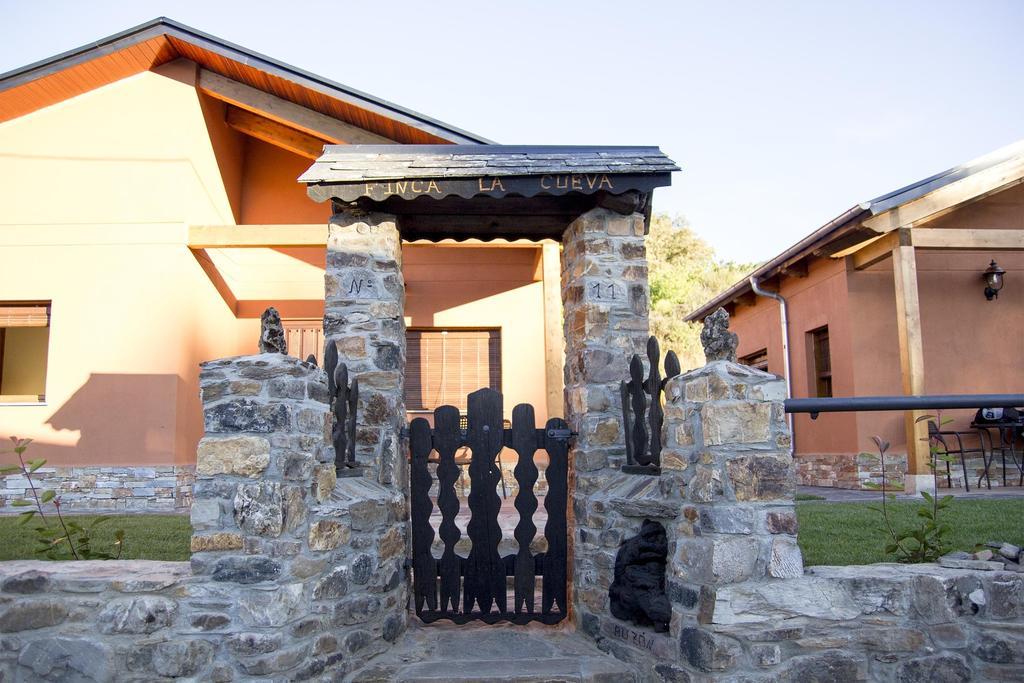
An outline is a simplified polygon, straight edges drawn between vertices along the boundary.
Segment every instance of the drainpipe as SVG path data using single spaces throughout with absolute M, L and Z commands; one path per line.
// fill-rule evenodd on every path
M 749 282 L 755 295 L 773 299 L 779 303 L 783 361 L 784 365 L 784 372 L 787 389 L 787 398 L 793 398 L 789 346 L 787 303 L 785 298 L 776 292 L 772 292 L 761 288 L 755 276 L 750 276 Z M 793 428 L 793 414 L 786 414 L 791 434 L 791 455 L 795 455 L 795 432 Z

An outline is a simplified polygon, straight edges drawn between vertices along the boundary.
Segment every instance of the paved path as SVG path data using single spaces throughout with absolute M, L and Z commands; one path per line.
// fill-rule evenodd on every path
M 537 683 L 552 681 L 590 683 L 638 683 L 640 679 L 630 666 L 600 651 L 592 641 L 567 627 L 532 624 L 526 626 L 473 624 L 459 626 L 443 621 L 424 626 L 412 615 L 409 629 L 390 651 L 370 660 L 367 666 L 346 678 L 350 683 L 419 682 L 471 683 L 498 682 Z
M 827 487 L 806 486 L 800 485 L 798 489 L 798 494 L 816 495 L 825 498 L 825 502 L 867 502 L 878 501 L 880 491 L 856 490 Z M 990 490 L 986 488 L 979 489 L 974 487 L 968 492 L 961 488 L 947 489 L 943 488 L 939 490 L 940 495 L 951 494 L 958 498 L 986 499 L 1003 498 L 1017 498 L 1024 497 L 1024 487 L 1008 486 L 1006 487 L 994 487 Z M 895 497 L 899 500 L 907 500 L 920 499 L 919 495 L 910 495 L 898 492 Z

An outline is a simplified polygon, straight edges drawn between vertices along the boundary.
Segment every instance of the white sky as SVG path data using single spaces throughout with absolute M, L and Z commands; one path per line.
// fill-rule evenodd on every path
M 1024 137 L 1024 0 L 861 2 L 507 2 L 406 2 L 402 0 L 269 2 L 176 1 L 90 2 L 0 0 L 0 73 L 57 54 L 162 15 L 504 144 L 657 144 L 683 167 L 671 188 L 656 191 L 655 210 L 683 214 L 724 258 L 757 262 L 769 258 L 853 204 L 900 187 Z

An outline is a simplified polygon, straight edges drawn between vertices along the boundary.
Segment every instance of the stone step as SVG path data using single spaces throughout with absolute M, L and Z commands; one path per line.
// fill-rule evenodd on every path
M 422 625 L 412 616 L 409 629 L 390 651 L 370 660 L 365 667 L 350 674 L 346 680 L 352 683 L 383 683 L 387 681 L 419 682 L 480 683 L 493 681 L 531 683 L 552 682 L 605 683 L 639 683 L 641 679 L 632 667 L 599 650 L 593 641 L 565 626 L 553 627 L 536 624 L 521 626 L 506 624 L 491 625 L 474 623 L 458 626 L 445 622 Z
M 394 681 L 406 683 L 429 683 L 443 681 L 453 683 L 553 683 L 557 682 L 590 683 L 639 683 L 640 679 L 635 671 L 625 663 L 606 655 L 602 657 L 558 657 L 539 659 L 486 660 L 467 660 L 452 662 L 429 662 L 399 666 L 372 666 L 357 673 L 348 679 L 352 683 L 384 683 Z

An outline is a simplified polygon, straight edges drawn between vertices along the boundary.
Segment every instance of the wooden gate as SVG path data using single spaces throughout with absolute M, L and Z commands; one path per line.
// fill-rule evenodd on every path
M 544 429 L 536 429 L 533 406 L 521 404 L 514 407 L 510 429 L 504 429 L 502 395 L 491 389 L 481 389 L 468 396 L 467 429 L 460 429 L 460 413 L 454 406 L 442 406 L 434 411 L 434 427 L 424 418 L 413 419 L 409 430 L 411 458 L 411 504 L 415 612 L 425 623 L 447 618 L 459 624 L 478 619 L 489 623 L 508 621 L 520 624 L 532 621 L 554 624 L 567 616 L 566 530 L 568 427 L 562 419 L 551 418 Z M 519 514 L 514 536 L 518 551 L 502 556 L 499 547 L 503 539 L 499 518 L 502 502 L 496 490 L 503 473 L 494 462 L 503 446 L 513 449 L 519 457 L 513 473 L 519 487 L 513 503 Z M 468 467 L 470 481 L 468 534 L 470 545 L 467 557 L 455 552 L 462 535 L 456 523 L 461 504 L 454 487 L 460 473 L 455 454 L 468 448 L 472 455 Z M 548 488 L 543 504 L 548 516 L 544 529 L 545 551 L 531 553 L 537 532 L 533 518 L 539 504 L 534 489 L 539 473 L 533 457 L 540 448 L 547 451 L 549 463 L 545 472 Z M 432 551 L 435 535 L 430 519 L 434 508 L 430 493 L 434 480 L 428 464 L 437 463 L 437 506 L 440 512 L 439 535 L 443 545 L 437 558 Z

